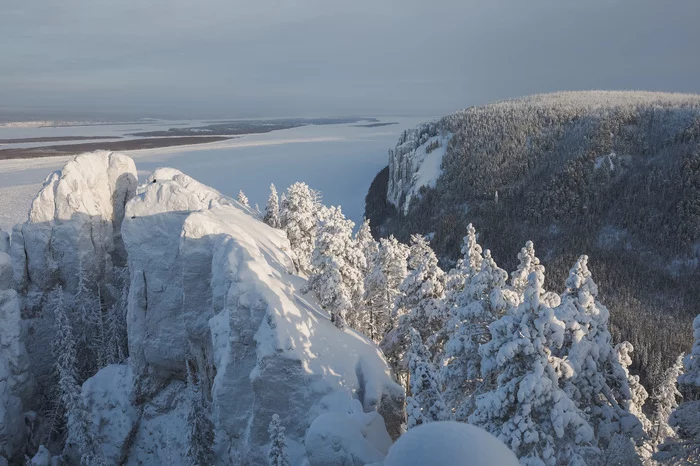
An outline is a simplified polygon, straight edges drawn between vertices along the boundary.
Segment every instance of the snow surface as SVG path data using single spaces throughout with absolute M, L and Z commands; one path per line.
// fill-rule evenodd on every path
M 357 224 L 361 223 L 364 210 L 364 198 L 371 182 L 378 171 L 386 165 L 387 148 L 392 147 L 401 131 L 415 126 L 426 118 L 386 118 L 400 124 L 371 128 L 358 127 L 352 124 L 306 126 L 260 134 L 247 135 L 221 142 L 165 148 L 121 152 L 138 160 L 140 170 L 147 174 L 162 166 L 174 167 L 231 197 L 235 197 L 241 188 L 249 198 L 252 206 L 258 204 L 264 209 L 270 183 L 274 183 L 280 191 L 297 181 L 303 181 L 323 193 L 324 203 L 328 205 L 342 205 L 344 213 Z M 10 231 L 14 224 L 24 222 L 31 202 L 38 191 L 47 172 L 60 169 L 72 156 L 12 160 L 0 160 L 0 228 Z M 48 128 L 0 128 L 0 138 L 61 136 L 122 135 L 126 132 L 160 129 L 175 126 L 171 122 L 152 125 L 106 125 Z M 182 122 L 191 127 L 199 122 Z
M 453 422 L 434 422 L 415 427 L 402 436 L 398 440 L 391 448 L 382 466 L 424 466 L 429 465 L 452 466 L 518 466 L 519 462 L 513 453 L 501 442 L 495 437 L 480 428 L 463 423 Z

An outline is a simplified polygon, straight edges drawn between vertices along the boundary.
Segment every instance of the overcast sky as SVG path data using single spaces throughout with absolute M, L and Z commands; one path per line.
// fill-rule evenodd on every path
M 438 115 L 467 106 L 526 94 L 568 89 L 635 89 L 700 92 L 700 0 L 503 0 L 247 0 L 2 0 L 0 7 L 0 114 L 21 110 L 205 117 L 379 114 Z

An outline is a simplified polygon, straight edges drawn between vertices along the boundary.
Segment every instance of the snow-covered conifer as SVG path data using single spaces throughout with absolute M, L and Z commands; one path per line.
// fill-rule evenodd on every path
M 313 290 L 324 308 L 330 312 L 332 320 L 337 327 L 343 329 L 347 323 L 354 328 L 358 328 L 359 322 L 357 312 L 362 303 L 362 299 L 364 292 L 364 278 L 362 272 L 365 266 L 365 260 L 362 251 L 358 249 L 352 236 L 353 222 L 345 218 L 339 206 L 326 209 L 319 223 L 317 235 L 311 263 L 314 272 L 309 281 L 309 288 Z
M 657 445 L 667 439 L 675 436 L 675 431 L 669 424 L 669 419 L 674 410 L 678 407 L 678 400 L 682 397 L 677 387 L 677 382 L 679 377 L 683 371 L 683 354 L 681 354 L 673 365 L 667 369 L 659 386 L 655 389 L 653 397 L 655 406 L 653 433 L 653 443 Z
M 567 362 L 553 355 L 552 351 L 563 344 L 564 332 L 564 323 L 557 319 L 552 309 L 540 300 L 545 273 L 540 266 L 530 274 L 522 303 L 489 326 L 491 340 L 480 347 L 482 358 L 482 376 L 496 378 L 496 383 L 490 391 L 477 397 L 475 410 L 468 422 L 484 428 L 504 441 L 516 454 L 523 464 L 584 464 L 583 456 L 589 451 L 594 440 L 594 434 L 584 415 L 560 387 L 558 373 Z
M 693 320 L 693 331 L 694 343 L 690 354 L 686 355 L 684 359 L 684 364 L 685 372 L 679 377 L 679 383 L 682 384 L 700 387 L 700 314 Z
M 370 271 L 365 280 L 365 305 L 367 324 L 365 333 L 376 342 L 379 343 L 391 326 L 391 314 L 396 300 L 400 293 L 399 288 L 407 273 L 407 265 L 408 247 L 397 241 L 395 237 L 391 236 L 387 238 L 382 238 Z
M 631 436 L 639 443 L 644 440 L 651 427 L 651 422 L 644 413 L 642 408 L 648 397 L 648 393 L 645 388 L 641 385 L 639 376 L 630 373 L 628 368 L 632 363 L 631 353 L 634 349 L 632 344 L 626 341 L 624 341 L 615 346 L 615 352 L 618 364 L 613 365 L 613 371 L 620 371 L 616 374 L 615 381 L 617 384 L 613 386 L 613 391 L 618 401 L 619 405 L 623 408 L 624 412 L 630 414 L 621 418 L 622 433 Z
M 446 310 L 444 305 L 445 281 L 445 274 L 438 265 L 438 260 L 425 238 L 419 235 L 413 235 L 407 260 L 408 272 L 399 288 L 400 293 L 396 300 L 393 315 L 393 319 L 395 323 L 382 342 L 381 346 L 397 378 L 402 382 L 406 382 L 406 365 L 405 354 L 410 343 L 408 331 L 410 326 L 418 331 L 424 342 L 430 340 L 446 324 Z M 428 344 L 434 358 L 441 359 L 440 348 L 432 348 Z
M 456 295 L 460 293 L 464 288 L 468 280 L 479 272 L 483 258 L 481 246 L 477 242 L 476 230 L 470 222 L 467 227 L 467 234 L 463 239 L 461 250 L 462 257 L 458 261 L 456 267 L 449 271 L 446 280 L 446 299 L 453 304 L 456 300 Z
M 270 436 L 270 447 L 268 455 L 270 466 L 289 466 L 290 462 L 286 450 L 287 447 L 284 432 L 285 428 L 281 424 L 278 414 L 273 414 L 272 419 L 267 430 Z
M 465 422 L 471 412 L 478 386 L 482 391 L 488 388 L 481 377 L 481 357 L 478 350 L 481 345 L 487 342 L 490 337 L 488 326 L 503 315 L 510 306 L 517 305 L 517 299 L 508 295 L 506 287 L 507 273 L 498 267 L 492 257 L 490 251 L 485 250 L 479 272 L 469 279 L 467 285 L 457 299 L 458 305 L 454 321 L 449 324 L 454 329 L 445 345 L 445 362 L 441 370 L 446 400 L 450 407 L 456 408 L 456 419 Z
M 407 357 L 409 365 L 411 396 L 407 398 L 407 425 L 409 429 L 418 425 L 430 422 L 448 420 L 451 414 L 443 401 L 437 375 L 437 368 L 431 361 L 431 356 L 427 347 L 423 344 L 419 332 L 413 328 L 409 327 L 410 346 L 407 352 Z
M 268 225 L 274 228 L 281 228 L 280 215 L 279 201 L 277 191 L 273 183 L 270 186 L 270 195 L 269 195 L 265 212 L 264 222 Z
M 527 287 L 528 279 L 529 275 L 536 269 L 541 267 L 540 262 L 535 253 L 534 245 L 532 241 L 527 241 L 525 246 L 521 250 L 518 256 L 519 263 L 516 271 L 511 273 L 511 287 L 518 297 L 519 295 L 521 302 L 524 298 L 524 291 Z M 557 307 L 560 303 L 560 299 L 557 294 L 541 289 L 541 293 L 540 300 L 550 307 Z
M 364 275 L 369 274 L 379 247 L 378 242 L 372 237 L 369 220 L 365 219 L 355 235 L 355 241 L 357 246 L 362 252 L 365 258 L 365 266 L 362 271 Z
M 609 310 L 597 300 L 598 289 L 587 266 L 589 257 L 582 255 L 571 270 L 566 281 L 566 290 L 561 296 L 561 304 L 555 310 L 557 317 L 565 322 L 567 331 L 563 348 L 556 352 L 559 356 L 567 358 L 573 372 L 562 384 L 563 388 L 579 407 L 588 413 L 589 422 L 595 431 L 597 444 L 603 451 L 607 450 L 614 432 L 634 437 L 638 441 L 643 437 L 642 423 L 646 418 L 631 400 L 633 392 L 630 383 L 630 376 L 625 366 L 621 364 L 620 356 L 612 345 L 612 339 L 609 329 Z
M 318 195 L 304 183 L 298 182 L 290 186 L 287 191 L 285 206 L 282 212 L 281 221 L 287 234 L 292 250 L 296 255 L 299 269 L 307 272 L 311 272 L 311 258 L 314 248 L 314 244 L 316 237 L 318 205 L 317 200 Z
M 242 190 L 239 190 L 238 196 L 237 197 L 237 201 L 241 204 L 246 207 L 249 207 L 249 200 L 245 194 Z
M 186 361 L 187 375 L 187 389 L 188 411 L 186 424 L 188 428 L 187 445 L 187 456 L 192 465 L 199 466 L 207 466 L 213 464 L 213 448 L 215 437 L 214 430 L 214 426 L 210 418 L 210 413 L 209 404 L 206 395 L 202 390 L 202 373 L 199 374 L 199 380 L 195 381 L 190 365 L 191 361 Z

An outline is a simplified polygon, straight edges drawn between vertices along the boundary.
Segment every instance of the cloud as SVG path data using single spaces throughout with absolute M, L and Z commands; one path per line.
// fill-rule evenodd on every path
M 80 0 L 33 2 L 10 0 L 0 15 L 0 60 L 0 102 L 11 108 L 65 108 L 107 111 L 112 108 L 139 113 L 176 113 L 210 116 L 376 113 L 440 113 L 479 103 L 531 93 L 565 89 L 626 88 L 699 92 L 700 56 L 695 49 L 700 41 L 700 1 L 657 2 L 650 0 L 592 0 L 584 2 L 500 0 L 486 2 L 467 0 L 361 0 L 340 2 L 333 0 L 186 1 L 178 0 L 99 2 Z

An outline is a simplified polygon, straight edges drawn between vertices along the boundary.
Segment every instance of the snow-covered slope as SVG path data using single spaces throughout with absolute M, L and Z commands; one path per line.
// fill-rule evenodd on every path
M 184 380 L 186 360 L 204 375 L 203 385 L 210 389 L 219 460 L 223 465 L 232 455 L 244 453 L 249 464 L 261 464 L 268 438 L 267 427 L 274 412 L 280 415 L 296 460 L 304 453 L 302 443 L 307 430 L 316 417 L 324 413 L 379 412 L 391 433 L 398 434 L 404 391 L 392 381 L 385 361 L 375 345 L 352 330 L 338 331 L 311 297 L 298 292 L 307 280 L 291 273 L 293 269 L 289 244 L 283 232 L 266 226 L 248 209 L 173 169 L 159 169 L 139 188 L 136 196 L 128 203 L 122 230 L 131 276 L 128 315 L 130 366 L 108 366 L 87 382 L 83 390 L 90 398 L 96 427 L 104 438 L 103 454 L 112 461 L 126 448 L 127 464 L 167 462 L 175 447 L 166 439 L 184 435 L 185 425 L 178 424 L 187 408 L 178 394 Z M 133 398 L 132 384 L 118 381 L 134 379 L 143 403 L 124 402 Z M 165 433 L 153 426 L 162 421 L 169 426 Z

